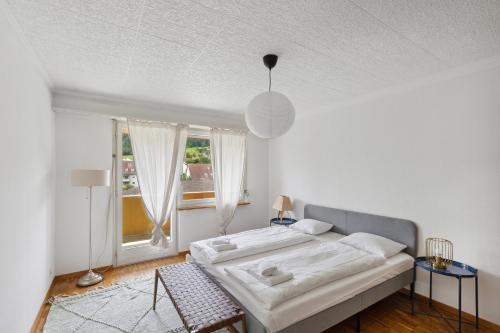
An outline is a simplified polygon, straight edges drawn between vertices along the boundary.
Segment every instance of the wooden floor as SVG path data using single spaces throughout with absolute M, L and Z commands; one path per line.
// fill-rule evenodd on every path
M 451 326 L 441 319 L 420 315 L 411 316 L 410 309 L 411 304 L 407 294 L 400 292 L 385 299 L 365 310 L 361 314 L 361 332 L 371 333 L 392 332 L 404 333 L 409 332 L 427 333 L 446 332 L 454 332 Z M 105 287 L 115 283 L 137 278 L 154 275 L 154 269 L 161 266 L 184 261 L 185 253 L 177 256 L 109 269 L 104 273 L 105 279 L 99 286 Z M 81 293 L 96 287 L 82 288 L 76 287 L 76 281 L 81 274 L 77 273 L 56 277 L 48 293 L 48 297 L 64 294 L 69 295 L 76 293 Z M 480 332 L 500 333 L 500 327 L 481 320 L 480 329 L 476 330 L 472 325 L 462 325 L 462 333 Z M 350 318 L 326 331 L 328 333 L 350 333 L 355 332 L 355 318 Z M 39 315 L 33 325 L 32 332 L 41 332 L 50 307 L 50 304 L 44 304 L 40 310 Z M 456 317 L 456 310 L 434 301 L 434 308 L 439 310 L 444 316 Z M 419 296 L 417 299 L 418 311 L 429 312 L 426 298 Z M 465 315 L 466 320 L 472 320 L 471 316 Z

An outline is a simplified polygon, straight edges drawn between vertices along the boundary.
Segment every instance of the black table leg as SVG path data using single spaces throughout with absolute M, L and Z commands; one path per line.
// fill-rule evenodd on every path
M 476 317 L 476 321 L 475 323 L 476 329 L 479 329 L 479 319 L 478 302 L 478 277 L 476 274 L 475 279 L 475 305 Z
M 461 277 L 458 277 L 459 286 L 458 305 L 459 306 L 458 309 L 458 333 L 462 332 L 461 331 L 461 324 L 462 308 L 461 310 L 462 304 L 462 281 Z
M 432 271 L 430 271 L 430 276 L 429 291 L 429 307 L 432 303 Z
M 361 332 L 361 319 L 359 311 L 356 315 L 356 332 Z
M 426 257 L 416 257 L 414 264 L 413 280 L 411 282 L 410 294 L 412 303 L 411 308 L 412 314 L 420 313 L 417 306 L 414 305 L 416 277 L 416 268 L 419 267 L 429 272 L 429 286 L 428 305 L 429 311 L 421 314 L 439 318 L 444 320 L 459 333 L 462 331 L 462 278 L 474 278 L 475 288 L 475 321 L 465 321 L 465 324 L 469 324 L 479 330 L 479 291 L 478 270 L 472 267 L 459 262 L 452 262 L 453 269 L 449 269 L 448 267 L 441 269 L 435 269 Z M 456 278 L 458 281 L 458 316 L 453 318 L 445 316 L 437 309 L 433 307 L 432 291 L 433 285 L 433 273 L 444 275 Z M 451 320 L 459 323 L 457 324 L 451 325 Z M 431 312 L 437 312 L 438 316 L 435 315 Z

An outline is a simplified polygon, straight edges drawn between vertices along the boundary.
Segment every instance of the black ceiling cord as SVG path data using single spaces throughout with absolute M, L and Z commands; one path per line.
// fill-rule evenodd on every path
M 272 68 L 276 65 L 278 58 L 278 56 L 274 54 L 268 54 L 263 57 L 264 66 L 265 65 L 269 70 L 269 93 L 271 90 L 271 81 L 272 83 L 271 76 L 271 72 Z

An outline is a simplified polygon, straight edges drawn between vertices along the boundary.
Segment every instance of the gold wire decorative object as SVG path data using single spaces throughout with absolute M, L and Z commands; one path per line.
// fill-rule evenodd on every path
M 426 253 L 427 261 L 431 264 L 434 269 L 444 269 L 453 263 L 453 245 L 451 241 L 445 239 L 439 238 L 427 238 L 425 242 L 426 248 Z

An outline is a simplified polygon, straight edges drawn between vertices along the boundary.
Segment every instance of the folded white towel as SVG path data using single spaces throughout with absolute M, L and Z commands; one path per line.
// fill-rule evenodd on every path
M 237 249 L 237 245 L 232 243 L 227 243 L 229 244 L 221 244 L 211 245 L 210 247 L 216 251 L 216 252 L 220 252 L 225 251 Z
M 259 264 L 257 272 L 257 273 L 263 276 L 271 276 L 275 274 L 278 270 L 278 268 L 276 265 L 269 262 L 264 261 L 260 263 Z
M 271 287 L 275 285 L 283 283 L 293 279 L 293 274 L 288 272 L 283 272 L 279 271 L 275 273 L 275 275 L 270 276 L 266 276 L 260 275 L 256 272 L 249 270 L 247 270 L 248 273 L 259 281 L 268 286 Z
M 209 240 L 207 244 L 210 246 L 216 245 L 229 244 L 230 242 L 231 241 L 227 238 L 219 238 L 215 239 Z

